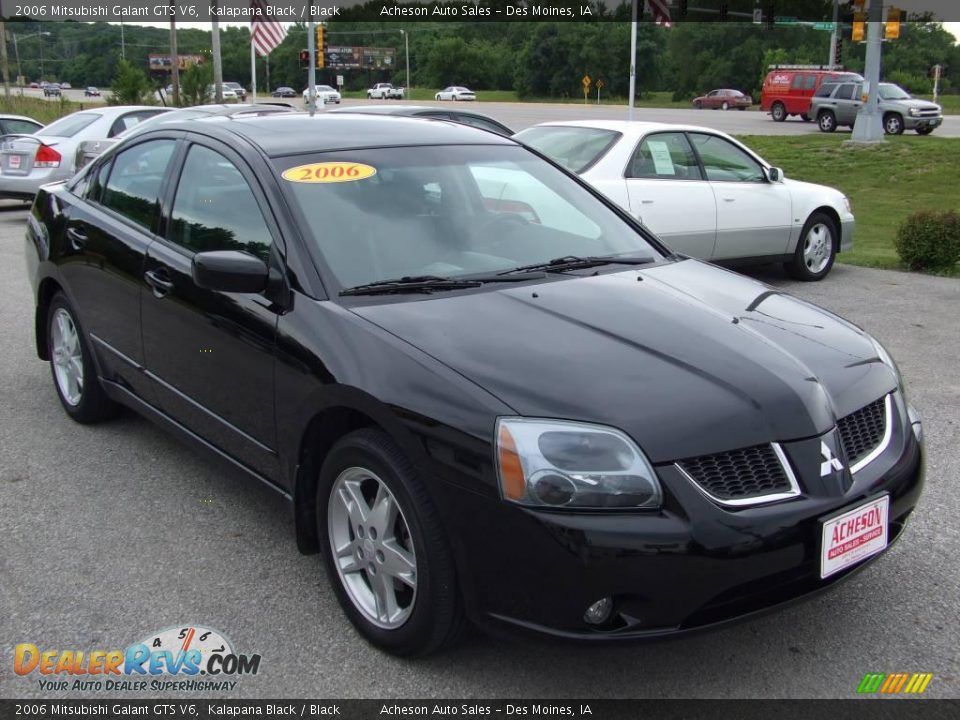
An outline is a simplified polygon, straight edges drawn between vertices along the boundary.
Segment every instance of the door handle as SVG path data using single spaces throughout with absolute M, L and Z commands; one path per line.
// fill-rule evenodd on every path
M 68 227 L 66 231 L 67 236 L 73 249 L 77 251 L 82 251 L 85 247 L 89 237 L 81 231 L 73 227 Z
M 174 284 L 166 275 L 166 271 L 161 269 L 159 270 L 149 270 L 144 273 L 144 279 L 153 290 L 153 295 L 159 299 L 164 297 L 174 290 Z
M 652 204 L 656 201 L 648 199 L 647 199 L 642 199 L 641 202 L 643 204 Z

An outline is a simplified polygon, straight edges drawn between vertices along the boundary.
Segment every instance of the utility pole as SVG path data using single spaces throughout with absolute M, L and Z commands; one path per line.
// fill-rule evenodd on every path
M 171 0 L 170 5 L 171 9 L 170 30 L 171 79 L 173 93 L 173 104 L 180 107 L 179 58 L 177 44 L 175 12 L 175 4 L 176 0 Z
M 214 11 L 211 20 L 211 36 L 213 64 L 214 102 L 219 104 L 223 102 L 223 88 L 222 65 L 219 30 L 219 24 L 216 13 L 217 4 L 217 0 L 213 0 L 211 6 Z
M 308 69 L 308 94 L 307 105 L 310 115 L 313 116 L 316 110 L 316 33 L 312 10 L 309 15 L 307 34 L 308 34 L 308 52 L 309 56 Z
M 879 85 L 882 51 L 882 37 L 883 0 L 871 0 L 867 21 L 867 41 L 864 89 L 869 96 L 857 115 L 851 141 L 859 143 L 875 143 L 882 142 L 883 130 L 883 122 L 879 109 Z
M 837 55 L 836 55 L 838 39 L 840 37 L 839 18 L 839 0 L 834 0 L 833 13 L 833 31 L 831 34 L 829 56 L 829 66 L 832 67 L 837 64 Z
M 0 64 L 2 64 L 2 75 L 4 87 L 4 93 L 7 98 L 10 94 L 8 57 L 6 39 L 5 23 L 0 20 L 0 38 L 2 38 L 2 50 L 0 50 Z
M 43 31 L 39 32 L 38 33 L 39 52 L 40 68 L 40 72 L 41 80 L 45 79 L 44 76 L 43 44 L 43 43 Z M 39 21 L 37 25 L 40 25 Z
M 629 89 L 628 112 L 628 122 L 633 120 L 636 83 L 636 69 L 635 65 L 636 57 L 637 28 L 638 8 L 638 4 L 639 0 L 632 0 L 631 43 L 629 69 Z

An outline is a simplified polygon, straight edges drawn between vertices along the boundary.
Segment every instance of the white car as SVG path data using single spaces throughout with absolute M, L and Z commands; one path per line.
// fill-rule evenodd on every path
M 391 83 L 377 83 L 371 88 L 367 90 L 367 99 L 404 99 L 405 95 L 405 88 L 393 86 Z
M 446 100 L 461 101 L 472 101 L 476 100 L 476 96 L 474 92 L 465 87 L 459 86 L 449 86 L 435 94 L 435 100 L 440 101 Z
M 783 262 L 790 273 L 801 280 L 820 280 L 828 274 L 838 253 L 853 248 L 854 219 L 849 201 L 840 191 L 829 187 L 786 179 L 782 169 L 776 168 L 730 136 L 708 128 L 647 122 L 605 121 L 548 122 L 522 131 L 513 137 L 539 151 L 582 178 L 652 230 L 677 252 L 713 261 Z
M 236 91 L 223 84 L 221 90 L 222 98 L 224 103 L 238 103 L 240 98 Z M 208 85 L 206 89 L 205 98 L 207 103 L 215 102 L 215 85 Z
M 341 100 L 341 94 L 335 89 L 328 85 L 316 85 L 315 88 L 316 99 L 318 104 L 326 104 L 331 103 L 340 104 Z M 304 103 L 308 103 L 309 87 L 302 92 Z

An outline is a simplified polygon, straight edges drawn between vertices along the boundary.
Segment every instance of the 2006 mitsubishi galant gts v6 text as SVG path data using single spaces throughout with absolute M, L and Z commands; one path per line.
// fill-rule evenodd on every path
M 840 318 L 750 279 L 672 253 L 621 210 L 574 176 L 510 139 L 441 120 L 294 114 L 162 124 L 112 148 L 71 181 L 41 189 L 28 222 L 27 251 L 36 298 L 36 342 L 66 413 L 81 423 L 98 421 L 127 405 L 284 495 L 291 501 L 299 550 L 321 553 L 344 612 L 368 640 L 397 655 L 421 655 L 452 643 L 465 617 L 486 628 L 507 628 L 588 641 L 634 639 L 688 631 L 759 611 L 832 585 L 875 557 L 900 535 L 922 489 L 923 458 L 921 422 L 907 403 L 895 363 L 875 339 Z

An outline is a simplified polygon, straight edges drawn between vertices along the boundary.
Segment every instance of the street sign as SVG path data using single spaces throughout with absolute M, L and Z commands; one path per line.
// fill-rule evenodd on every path
M 602 79 L 598 79 L 595 85 L 597 89 L 604 87 L 604 82 Z
M 836 28 L 836 24 L 832 22 L 818 22 L 813 24 L 813 29 L 816 30 L 826 31 L 833 32 Z
M 342 87 L 344 84 L 344 76 L 342 75 L 337 75 L 336 78 L 336 82 L 338 86 L 338 87 Z
M 589 88 L 592 82 L 590 76 L 585 74 L 583 78 L 582 79 L 582 84 L 585 89 Z
M 799 23 L 798 18 L 793 16 L 775 16 L 774 21 L 776 25 L 794 25 Z

